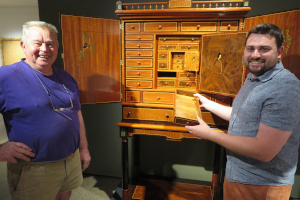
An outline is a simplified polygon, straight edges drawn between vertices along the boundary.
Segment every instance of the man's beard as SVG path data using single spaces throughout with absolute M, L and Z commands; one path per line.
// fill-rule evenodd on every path
M 256 76 L 259 76 L 263 74 L 271 68 L 273 67 L 270 67 L 266 66 L 266 60 L 261 58 L 259 59 L 250 59 L 252 58 L 248 59 L 245 63 L 245 61 L 243 58 L 243 63 L 252 74 Z M 251 68 L 249 63 L 251 62 L 249 61 L 260 61 L 263 65 L 262 67 L 256 68 Z

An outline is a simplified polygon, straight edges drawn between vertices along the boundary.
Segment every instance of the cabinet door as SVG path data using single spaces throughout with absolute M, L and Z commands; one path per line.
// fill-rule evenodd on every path
M 243 83 L 244 77 L 244 67 L 242 63 L 242 59 L 245 41 L 247 33 L 227 33 L 225 34 L 204 35 L 202 39 L 202 50 L 200 72 L 200 86 L 199 84 L 200 91 L 219 94 L 227 96 L 234 96 L 237 94 Z
M 64 58 L 64 69 L 72 75 L 78 83 L 80 92 L 80 100 L 82 104 L 86 104 L 110 102 L 121 102 L 121 83 L 120 79 L 121 75 L 120 64 L 120 24 L 119 20 L 104 19 L 75 16 L 65 15 L 61 15 L 62 35 Z

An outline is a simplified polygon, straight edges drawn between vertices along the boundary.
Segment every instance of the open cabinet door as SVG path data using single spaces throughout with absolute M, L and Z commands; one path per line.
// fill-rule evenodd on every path
M 63 46 L 64 69 L 74 77 L 78 83 L 80 92 L 80 100 L 81 104 L 105 103 L 110 102 L 121 102 L 121 91 L 120 46 L 120 24 L 119 20 L 105 19 L 66 15 L 61 15 L 62 36 Z
M 244 71 L 245 67 L 243 67 L 242 60 L 246 35 L 248 33 L 240 32 L 235 33 L 230 33 L 207 35 L 203 35 L 202 38 L 201 64 L 200 71 L 200 83 L 199 88 L 201 92 L 205 92 L 227 96 L 235 96 L 238 92 L 243 84 L 244 80 Z
M 255 17 L 247 18 L 245 20 L 245 26 L 244 30 L 247 31 L 251 30 L 251 28 L 262 23 L 271 23 L 277 25 L 283 31 L 284 37 L 284 41 L 283 45 L 284 47 L 284 51 L 282 55 L 282 62 L 285 68 L 289 70 L 296 75 L 299 80 L 300 78 L 300 70 L 299 66 L 300 60 L 300 50 L 299 46 L 300 42 L 300 26 L 299 28 L 300 20 L 300 10 L 294 10 L 296 11 L 291 11 L 273 14 L 259 16 Z

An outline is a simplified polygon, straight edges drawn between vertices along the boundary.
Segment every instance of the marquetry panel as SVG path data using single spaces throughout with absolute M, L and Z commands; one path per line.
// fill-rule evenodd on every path
M 144 25 L 144 32 L 172 32 L 177 31 L 177 22 L 145 22 Z
M 158 45 L 158 50 L 176 50 L 178 47 L 178 45 Z
M 200 73 L 200 80 L 199 85 L 200 91 L 204 92 L 208 92 L 225 95 L 226 96 L 234 96 L 237 94 L 243 83 L 244 78 L 243 75 L 244 69 L 241 60 L 243 53 L 246 36 L 246 33 L 225 33 L 227 34 L 204 35 L 202 38 L 202 49 Z M 222 56 L 217 59 L 220 52 Z
M 173 104 L 174 102 L 174 93 L 160 92 L 143 92 L 143 103 L 154 103 L 169 104 Z
M 126 119 L 136 119 L 143 120 L 162 121 L 166 121 L 171 122 L 175 119 L 174 118 L 173 110 L 161 109 L 142 108 L 126 107 L 124 107 L 123 110 L 123 118 Z
M 140 97 L 140 91 L 126 91 L 126 102 L 133 102 L 137 103 L 141 102 Z
M 184 44 L 180 45 L 179 46 L 179 50 L 191 50 L 192 51 L 199 50 L 199 45 L 194 45 L 186 44 L 182 45 Z
M 197 83 L 195 79 L 193 82 L 192 80 L 179 80 L 178 85 L 179 88 L 196 88 Z
M 196 73 L 190 72 L 182 72 L 177 74 L 179 74 L 179 77 L 177 78 L 195 78 L 196 77 Z
M 275 14 L 265 15 L 255 17 L 247 18 L 245 20 L 245 31 L 249 31 L 253 27 L 259 24 L 264 23 L 271 23 L 276 25 L 283 30 L 284 38 L 284 44 L 283 42 L 284 50 L 282 56 L 282 62 L 285 68 L 290 70 L 293 73 L 300 79 L 300 68 L 298 67 L 300 62 L 300 56 L 295 56 L 300 54 L 300 50 L 299 46 L 300 42 L 300 25 L 299 27 L 300 21 L 300 10 L 293 10 L 295 11 L 284 12 Z
M 181 31 L 184 32 L 193 32 L 191 31 L 200 32 L 202 31 L 207 32 L 216 32 L 217 30 L 217 22 L 181 22 Z
M 74 77 L 78 84 L 80 92 L 80 100 L 81 104 L 87 104 L 107 102 L 119 102 L 120 100 L 121 85 L 120 54 L 120 24 L 119 20 L 106 19 L 86 17 L 66 15 L 61 15 L 62 40 L 64 69 Z

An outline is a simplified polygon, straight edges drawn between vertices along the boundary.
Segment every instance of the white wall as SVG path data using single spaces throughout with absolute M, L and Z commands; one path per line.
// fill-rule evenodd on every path
M 39 16 L 38 7 L 0 7 L 0 38 L 21 38 L 22 36 L 22 26 L 25 22 L 30 21 L 35 21 L 39 20 Z M 4 126 L 2 115 L 0 113 L 0 144 L 6 140 L 7 140 L 6 132 Z M 0 55 L 0 67 L 2 62 Z
M 30 21 L 35 21 L 39 20 L 39 16 L 38 7 L 0 7 L 0 38 L 21 38 L 22 36 L 22 26 L 25 22 Z M 0 66 L 2 62 L 0 55 Z

